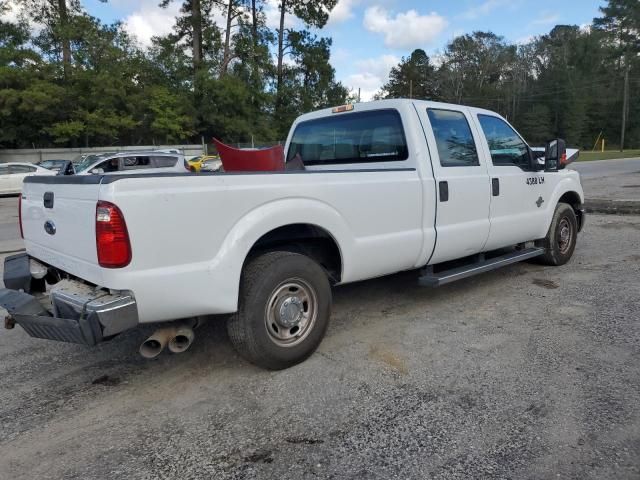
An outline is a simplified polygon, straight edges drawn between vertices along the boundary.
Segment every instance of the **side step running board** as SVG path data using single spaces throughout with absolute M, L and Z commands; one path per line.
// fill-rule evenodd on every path
M 422 271 L 424 272 L 419 278 L 419 284 L 423 286 L 435 287 L 492 270 L 538 256 L 544 254 L 544 248 L 531 247 L 488 259 L 480 256 L 478 261 L 471 264 L 435 273 L 432 266 L 427 267 Z

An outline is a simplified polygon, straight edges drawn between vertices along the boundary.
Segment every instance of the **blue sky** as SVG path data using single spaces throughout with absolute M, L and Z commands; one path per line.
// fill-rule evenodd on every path
M 369 99 L 386 80 L 390 68 L 416 48 L 423 48 L 430 55 L 437 56 L 448 42 L 457 35 L 478 30 L 489 30 L 514 42 L 523 42 L 534 36 L 546 33 L 556 24 L 588 25 L 599 13 L 597 8 L 607 2 L 600 0 L 344 0 L 339 0 L 327 26 L 318 34 L 333 37 L 332 63 L 336 69 L 337 78 L 354 90 L 361 88 L 363 99 Z M 173 19 L 182 0 L 175 0 L 166 11 L 157 7 L 159 0 L 109 0 L 107 4 L 94 0 L 84 0 L 83 3 L 88 12 L 107 22 L 123 20 L 129 32 L 137 36 L 142 45 L 147 43 L 151 35 L 166 33 L 171 27 Z M 277 0 L 267 0 L 267 17 L 271 27 L 277 24 Z M 290 26 L 296 25 L 292 18 Z

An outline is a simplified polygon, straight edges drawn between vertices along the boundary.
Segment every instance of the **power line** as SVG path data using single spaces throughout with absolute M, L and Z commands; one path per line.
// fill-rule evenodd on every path
M 608 81 L 595 81 L 589 84 L 572 87 L 564 87 L 554 90 L 536 93 L 530 93 L 517 96 L 518 100 L 530 100 L 541 97 L 546 97 L 560 94 L 571 93 L 577 91 L 588 90 L 599 86 L 612 84 L 614 82 Z M 466 97 L 464 96 L 460 99 L 467 101 L 479 100 L 492 101 L 501 101 L 505 100 L 506 96 L 500 97 L 492 97 L 480 96 Z M 640 82 L 640 77 L 629 78 L 629 82 Z

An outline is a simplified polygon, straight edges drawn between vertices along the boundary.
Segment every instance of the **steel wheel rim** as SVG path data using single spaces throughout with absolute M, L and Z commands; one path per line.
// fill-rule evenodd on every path
M 309 334 L 312 330 L 317 318 L 317 296 L 315 290 L 305 281 L 298 278 L 285 280 L 273 290 L 267 302 L 265 314 L 265 326 L 271 340 L 277 345 L 283 347 L 290 347 L 300 344 Z
M 559 250 L 561 254 L 565 254 L 569 250 L 573 237 L 573 233 L 570 222 L 567 218 L 562 218 L 559 224 L 558 231 L 557 241 Z

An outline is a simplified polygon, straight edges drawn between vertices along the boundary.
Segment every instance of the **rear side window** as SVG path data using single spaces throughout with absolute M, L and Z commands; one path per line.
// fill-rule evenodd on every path
M 514 165 L 526 169 L 529 167 L 530 159 L 528 146 L 510 126 L 500 118 L 488 115 L 478 115 L 480 124 L 488 143 L 493 165 L 500 166 L 505 166 Z
M 155 156 L 151 158 L 152 162 L 152 166 L 156 168 L 164 168 L 171 167 L 175 166 L 178 160 L 178 157 L 172 156 Z
M 433 131 L 435 137 L 441 165 L 445 167 L 468 166 L 479 166 L 479 160 L 474 140 L 467 120 L 465 116 L 462 112 L 449 110 L 437 109 L 427 109 L 428 115 Z
M 140 156 L 123 157 L 123 166 L 125 170 L 139 169 L 144 168 L 150 168 L 151 164 L 150 157 Z
M 36 169 L 35 167 L 31 167 L 22 165 L 13 165 L 9 167 L 12 174 L 21 174 L 34 172 Z
M 305 165 L 317 165 L 400 161 L 408 159 L 408 151 L 400 114 L 392 109 L 343 114 L 302 122 L 296 126 L 288 151 L 287 161 L 292 159 L 299 154 Z
M 0 175 L 5 175 L 9 173 L 9 169 L 7 165 L 0 165 Z

